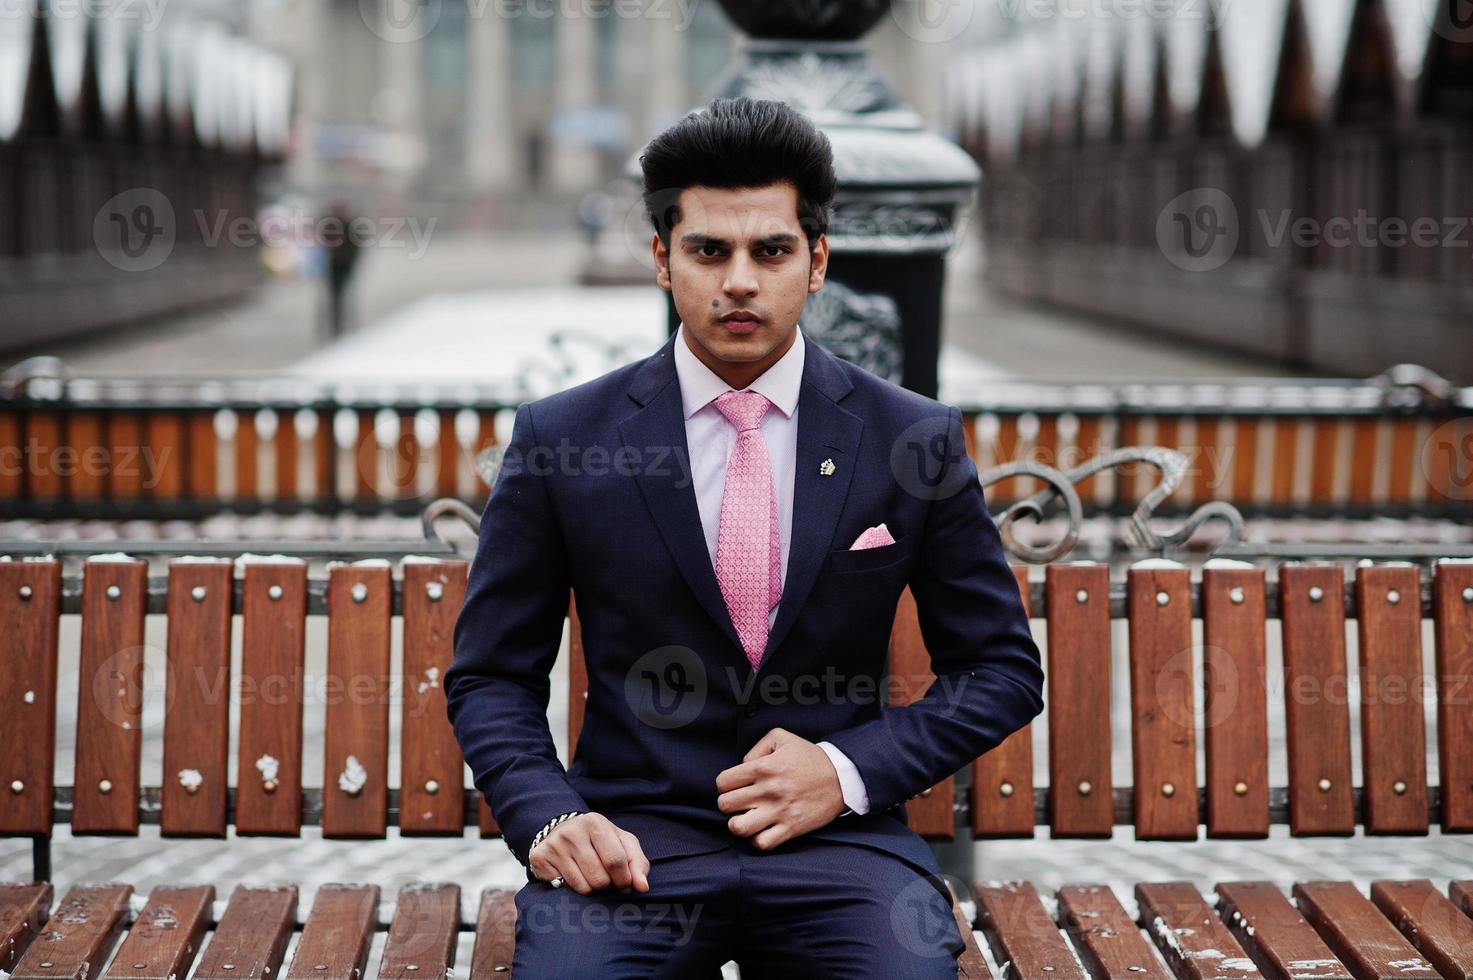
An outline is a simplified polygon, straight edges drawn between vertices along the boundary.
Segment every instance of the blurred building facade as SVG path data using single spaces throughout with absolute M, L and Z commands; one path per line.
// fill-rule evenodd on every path
M 290 171 L 293 184 L 320 196 L 342 186 L 401 195 L 403 207 L 492 226 L 536 218 L 527 212 L 551 199 L 571 200 L 618 177 L 628 159 L 650 136 L 699 104 L 731 62 L 740 37 L 712 0 L 281 0 L 261 6 L 254 18 L 256 36 L 290 52 L 299 71 L 301 146 Z M 901 3 L 894 19 L 868 37 L 877 64 L 929 121 L 941 119 L 944 63 L 905 26 L 912 5 Z
M 143 3 L 132 0 L 98 0 L 85 4 L 55 0 L 0 1 L 0 294 L 0 346 L 13 347 L 234 297 L 262 280 L 255 229 L 242 224 L 255 220 L 260 186 L 290 148 L 292 69 L 284 57 L 245 38 L 233 28 L 238 11 L 212 2 Z
M 983 165 L 987 276 L 994 285 L 1015 295 L 1117 318 L 1182 337 L 1272 356 L 1304 368 L 1369 375 L 1404 360 L 1433 366 L 1462 381 L 1473 380 L 1473 72 L 1473 22 L 1457 20 L 1458 4 L 1432 0 L 1176 0 L 1130 6 L 1136 15 L 1060 15 L 1009 19 L 996 34 L 957 52 L 948 70 L 949 114 L 962 142 Z

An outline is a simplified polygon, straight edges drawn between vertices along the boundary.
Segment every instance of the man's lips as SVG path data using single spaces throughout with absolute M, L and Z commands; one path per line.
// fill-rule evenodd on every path
M 732 312 L 722 317 L 720 322 L 733 334 L 751 334 L 761 322 L 757 315 L 747 311 Z

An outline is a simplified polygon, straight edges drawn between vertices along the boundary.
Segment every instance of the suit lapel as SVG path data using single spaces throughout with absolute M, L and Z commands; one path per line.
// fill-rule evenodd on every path
M 765 667 L 793 625 L 828 554 L 855 469 L 863 420 L 837 404 L 852 387 L 830 354 L 805 336 L 805 363 L 799 400 L 790 548 L 783 592 L 758 672 Z M 830 458 L 834 464 L 832 475 L 822 473 L 821 464 Z
M 828 554 L 854 472 L 863 421 L 837 403 L 853 388 L 831 355 L 806 336 L 803 381 L 799 399 L 791 537 L 783 593 L 758 672 L 791 629 Z M 636 373 L 627 393 L 641 408 L 617 426 L 623 445 L 633 448 L 639 460 L 655 464 L 654 452 L 670 449 L 664 466 L 644 465 L 636 467 L 636 480 L 660 534 L 682 574 L 705 610 L 740 654 L 741 644 L 723 598 L 707 548 L 693 486 L 680 390 L 675 373 L 672 336 L 661 350 L 647 359 Z M 824 475 L 819 467 L 828 458 L 834 462 L 833 475 Z

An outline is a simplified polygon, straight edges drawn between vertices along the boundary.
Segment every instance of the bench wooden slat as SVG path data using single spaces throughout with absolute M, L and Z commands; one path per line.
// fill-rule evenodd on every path
M 286 975 L 289 980 L 360 980 L 366 965 L 378 916 L 379 889 L 377 885 L 323 884 L 317 891 Z
M 275 498 L 285 501 L 294 501 L 301 498 L 299 475 L 300 443 L 296 428 L 296 411 L 287 406 L 276 411 L 277 420 L 273 438 L 273 446 L 275 469 Z
M 193 500 L 216 501 L 221 497 L 218 474 L 218 438 L 215 428 L 216 410 L 211 410 L 189 412 L 187 434 L 189 451 L 187 469 L 187 493 Z
M 301 792 L 306 593 L 306 563 L 301 561 L 245 561 L 244 582 L 236 821 L 238 835 L 300 835 L 301 822 Z
M 1230 499 L 1247 502 L 1257 502 L 1259 498 L 1256 487 L 1258 469 L 1257 462 L 1258 446 L 1260 439 L 1260 421 L 1257 417 L 1240 415 L 1232 417 L 1234 428 L 1232 442 L 1235 457 L 1231 484 L 1225 488 L 1231 495 Z
M 177 500 L 182 497 L 184 488 L 184 471 L 182 463 L 187 451 L 184 417 L 176 412 L 151 412 L 147 418 L 146 423 L 148 458 L 139 461 L 144 466 L 149 496 L 157 500 Z
M 391 456 L 390 492 L 398 499 L 412 499 L 420 496 L 419 488 L 421 463 L 421 448 L 416 430 L 417 414 L 413 409 L 397 412 L 397 426 L 393 452 Z
M 1033 732 L 1031 723 L 1009 735 L 1002 743 L 973 761 L 970 793 L 972 833 L 975 838 L 1033 837 L 1035 828 L 1033 762 Z M 1026 614 L 1032 616 L 1027 566 L 1014 565 L 1012 569 L 1020 590 L 1020 595 Z
M 11 971 L 47 920 L 53 895 L 53 885 L 48 882 L 0 884 L 0 971 Z
M 1206 765 L 1206 836 L 1222 838 L 1266 838 L 1270 827 L 1268 758 L 1269 752 L 1266 690 L 1266 578 L 1262 569 L 1207 568 L 1202 575 L 1204 729 Z
M 588 676 L 582 639 L 581 624 L 576 607 L 576 595 L 570 592 L 566 616 L 569 634 L 569 663 L 568 718 L 567 741 L 570 765 L 575 761 L 585 718 L 588 689 Z
M 1473 880 L 1453 880 L 1449 882 L 1448 891 L 1449 898 L 1454 904 L 1458 908 L 1468 915 L 1473 917 Z
M 1299 442 L 1301 419 L 1294 416 L 1282 416 L 1268 424 L 1272 436 L 1272 462 L 1270 472 L 1270 495 L 1269 500 L 1270 504 L 1286 505 L 1294 502 L 1294 485 L 1297 468 L 1295 464 L 1300 453 Z
M 1437 731 L 1442 812 L 1441 827 L 1446 832 L 1473 832 L 1473 600 L 1463 599 L 1465 591 L 1473 592 L 1473 565 L 1439 562 L 1435 567 L 1433 582 L 1435 657 L 1438 696 Z
M 1326 505 L 1335 501 L 1334 495 L 1339 430 L 1341 419 L 1321 417 L 1315 420 L 1310 427 L 1313 446 L 1310 470 L 1310 491 L 1309 502 L 1314 505 Z
M 120 883 L 98 883 L 71 887 L 50 916 L 46 928 L 37 935 L 14 969 L 10 980 L 83 980 L 97 975 L 119 938 L 128 913 L 132 886 Z
M 186 975 L 199 952 L 210 921 L 215 892 L 213 885 L 177 887 L 156 887 L 150 892 L 147 903 L 134 922 L 104 976 L 131 980 L 163 980 Z
M 1362 893 L 1349 881 L 1316 881 L 1296 883 L 1293 892 L 1300 912 L 1319 932 L 1329 946 L 1359 980 L 1389 980 L 1393 978 L 1430 978 L 1441 976 Z
M 1029 980 L 1044 976 L 1061 980 L 1087 980 L 1081 967 L 1032 885 L 1024 881 L 993 884 L 973 884 L 973 896 L 977 905 L 978 926 L 987 940 L 1004 980 Z
M 460 889 L 458 885 L 443 883 L 405 885 L 397 894 L 395 910 L 382 955 L 379 980 L 446 980 L 454 963 L 458 938 Z
M 1351 461 L 1348 499 L 1351 504 L 1368 505 L 1374 502 L 1373 490 L 1376 473 L 1379 469 L 1377 453 L 1381 419 L 1375 418 L 1360 418 L 1352 421 L 1352 438 Z
M 19 500 L 26 496 L 25 478 L 26 466 L 0 466 L 0 499 Z M 0 445 L 19 447 L 26 445 L 23 436 L 22 416 L 14 410 L 0 411 Z
M 110 412 L 106 419 L 107 475 L 107 493 L 111 498 L 121 501 L 129 501 L 140 497 L 143 480 L 139 457 L 139 448 L 142 444 L 142 423 L 138 413 L 131 411 Z
M 1358 650 L 1361 696 L 1360 718 L 1364 804 L 1363 822 L 1367 833 L 1427 834 L 1429 827 L 1425 730 L 1422 701 L 1422 678 L 1420 572 L 1416 566 L 1387 565 L 1356 568 Z
M 58 449 L 64 445 L 62 417 L 55 412 L 33 411 L 25 416 L 26 440 L 24 444 L 28 459 L 27 473 L 29 494 L 33 499 L 55 501 L 63 496 L 68 481 L 62 476 L 62 469 L 58 464 Z
M 439 497 L 459 497 L 459 471 L 462 452 L 455 424 L 457 412 L 453 410 L 442 410 L 437 413 L 438 430 L 435 487 L 435 494 Z
M 257 426 L 257 411 L 239 408 L 236 412 L 237 424 L 234 439 L 235 483 L 235 496 L 237 500 L 248 502 L 256 500 L 260 495 L 259 464 L 258 460 L 260 438 Z
M 1280 566 L 1279 581 L 1282 621 L 1291 834 L 1296 835 L 1352 835 L 1356 829 L 1352 786 L 1342 570 L 1338 565 L 1284 565 Z
M 950 894 L 953 914 L 965 946 L 957 961 L 957 980 L 992 980 L 990 968 L 976 938 L 973 925 L 967 918 L 952 883 L 948 880 L 946 886 Z
M 1108 565 L 1091 563 L 1047 566 L 1045 580 L 1048 637 L 1047 650 L 1047 686 L 1049 741 L 1049 799 L 1051 834 L 1055 837 L 1109 837 L 1113 826 L 1110 709 L 1111 645 Z
M 328 677 L 329 681 L 324 753 L 322 835 L 326 838 L 381 838 L 387 836 L 390 646 L 393 583 L 388 564 L 334 565 L 329 569 Z
M 400 746 L 401 756 L 401 802 L 399 828 L 401 834 L 462 834 L 464 826 L 464 790 L 463 761 L 460 748 L 446 716 L 446 704 L 441 680 L 453 660 L 453 627 L 465 594 L 468 571 L 467 562 L 406 558 L 403 564 L 403 688 Z
M 1243 881 L 1217 884 L 1216 890 L 1219 897 L 1217 912 L 1222 920 L 1269 980 L 1298 980 L 1302 978 L 1321 978 L 1325 980 L 1352 980 L 1350 973 L 1276 885 L 1267 881 Z
M 1185 980 L 1224 980 L 1228 978 L 1259 978 L 1264 975 L 1191 882 L 1172 882 L 1136 884 L 1135 893 L 1139 908 L 1139 920 L 1172 970 Z
M 380 453 L 375 423 L 376 413 L 370 410 L 360 410 L 355 413 L 357 421 L 357 433 L 353 441 L 355 452 L 356 495 L 360 500 L 371 501 L 379 497 L 378 482 Z
M 53 818 L 61 582 L 61 562 L 54 560 L 0 562 L 0 634 L 6 638 L 5 669 L 0 671 L 0 744 L 7 748 L 0 756 L 0 790 L 6 801 L 0 808 L 0 836 L 50 834 Z
M 269 980 L 280 975 L 280 968 L 293 933 L 298 901 L 298 888 L 294 885 L 272 886 L 242 886 L 235 887 L 215 930 L 201 956 L 200 961 L 191 980 Z
M 502 980 L 509 975 L 513 964 L 517 913 L 515 902 L 516 891 L 502 888 L 487 888 L 482 893 L 478 910 L 469 980 Z
M 1058 895 L 1060 923 L 1072 940 L 1093 980 L 1172 980 L 1172 976 L 1109 887 L 1100 885 L 1075 885 L 1059 888 Z
M 930 658 L 921 635 L 916 604 L 911 590 L 907 586 L 898 600 L 889 646 L 892 703 L 896 705 L 910 704 L 919 698 L 935 678 L 930 669 Z M 955 776 L 948 776 L 906 803 L 907 822 L 911 829 L 928 840 L 953 840 L 955 835 Z
M 94 411 L 76 411 L 68 413 L 66 420 L 67 444 L 76 454 L 77 465 L 67 481 L 68 497 L 74 501 L 94 502 L 104 498 L 106 489 L 106 475 L 104 469 L 97 464 L 101 453 L 95 451 L 104 444 L 104 425 L 102 413 Z
M 139 823 L 144 626 L 147 598 L 147 562 L 142 560 L 91 560 L 84 564 L 83 608 L 72 823 L 72 834 L 137 834 Z
M 1418 951 L 1432 963 L 1444 977 L 1473 977 L 1473 921 L 1451 901 L 1436 890 L 1429 880 L 1420 879 L 1397 881 L 1374 881 L 1371 887 L 1371 900 Z
M 1131 568 L 1127 573 L 1131 694 L 1134 822 L 1137 839 L 1194 840 L 1198 835 L 1198 813 L 1196 761 L 1191 586 L 1189 569 L 1183 568 Z
M 314 412 L 316 427 L 313 434 L 312 457 L 315 499 L 323 503 L 335 503 L 336 470 L 338 451 L 334 426 L 336 412 L 331 409 L 319 409 Z
M 227 836 L 228 777 L 233 565 L 229 559 L 207 563 L 196 560 L 170 562 L 169 570 L 166 705 L 160 831 L 163 836 Z

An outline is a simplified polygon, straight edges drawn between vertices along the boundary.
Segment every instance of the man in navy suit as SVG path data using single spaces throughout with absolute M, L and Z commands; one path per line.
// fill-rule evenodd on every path
M 828 139 L 784 104 L 734 98 L 689 115 L 651 142 L 642 158 L 658 283 L 672 294 L 682 325 L 658 352 L 589 382 L 521 406 L 488 504 L 444 683 L 449 717 L 475 780 L 530 881 L 517 892 L 515 975 L 523 977 L 709 977 L 734 958 L 747 976 L 954 977 L 962 940 L 931 848 L 906 825 L 904 804 L 997 744 L 1042 711 L 1041 658 L 964 440 L 960 411 L 877 378 L 804 337 L 798 321 L 807 296 L 822 288 L 828 260 L 827 227 L 836 182 Z M 584 723 L 568 769 L 559 762 L 545 715 L 570 589 L 580 618 L 588 684 Z M 898 600 L 908 584 L 936 679 L 917 702 L 888 705 L 887 645 Z

